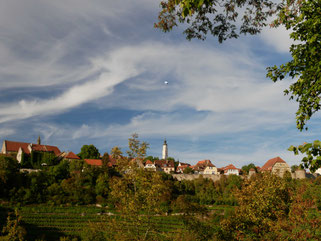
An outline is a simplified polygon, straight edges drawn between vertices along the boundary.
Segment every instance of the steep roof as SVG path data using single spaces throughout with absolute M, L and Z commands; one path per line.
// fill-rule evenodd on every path
M 163 160 L 155 160 L 155 165 L 156 165 L 162 168 L 166 167 L 170 167 L 174 168 L 175 167 L 174 162 L 175 161 L 169 160 L 165 160 L 161 159 Z
M 260 170 L 261 171 L 271 171 L 273 166 L 277 163 L 286 163 L 283 159 L 279 157 L 274 157 L 276 158 L 273 158 L 269 160 L 264 164 Z
M 64 157 L 67 159 L 80 159 L 80 157 L 79 157 L 75 154 L 72 152 L 68 152 L 66 156 Z
M 149 160 L 147 160 L 145 164 L 147 165 L 148 164 L 153 164 L 153 162 Z
M 201 167 L 207 167 L 207 166 L 211 167 L 215 167 L 216 166 L 212 164 L 210 160 L 201 160 L 203 161 L 198 161 L 198 164 L 197 162 L 196 166 Z
M 30 154 L 30 152 L 28 148 L 28 146 L 30 143 L 19 142 L 9 141 L 5 140 L 4 143 L 5 141 L 6 150 L 10 152 L 18 152 L 19 148 L 21 147 L 23 152 L 27 154 Z
M 57 156 L 61 153 L 58 147 L 54 146 L 47 145 L 35 144 L 30 144 L 33 151 L 51 152 L 52 152 Z
M 10 152 L 18 152 L 18 151 L 21 146 L 22 151 L 27 154 L 30 154 L 30 150 L 29 150 L 28 146 L 31 145 L 31 149 L 34 151 L 53 152 L 57 156 L 61 153 L 58 147 L 54 146 L 44 145 L 27 143 L 21 142 L 9 141 L 5 140 L 4 143 L 5 141 L 6 150 Z
M 98 166 L 102 166 L 102 160 L 100 159 L 84 159 L 85 162 L 89 165 Z

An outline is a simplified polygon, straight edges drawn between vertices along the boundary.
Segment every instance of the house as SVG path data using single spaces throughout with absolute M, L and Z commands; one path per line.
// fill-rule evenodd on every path
M 87 165 L 102 167 L 103 165 L 103 161 L 100 159 L 84 159 L 85 163 L 89 164 Z
M 253 168 L 252 167 L 249 171 L 248 175 L 249 175 L 250 178 L 251 176 L 256 174 L 256 170 Z
M 291 173 L 291 169 L 289 165 L 281 158 L 280 157 L 276 157 L 269 160 L 264 164 L 260 170 L 262 172 L 269 172 L 273 174 L 280 175 L 278 176 L 283 177 L 284 173 L 287 172 Z
M 77 155 L 72 152 L 69 152 L 65 153 L 67 152 L 62 152 L 59 156 L 62 160 L 66 160 L 70 161 L 75 160 L 80 160 L 81 158 L 77 156 Z
M 104 164 L 104 160 L 100 159 L 84 159 L 85 163 L 87 163 L 89 165 L 101 167 L 104 165 L 106 165 L 109 167 L 113 167 L 117 166 L 117 160 L 111 157 L 113 156 L 109 155 L 109 159 L 107 163 L 105 164 Z
M 229 165 L 225 167 L 220 168 L 220 171 L 223 173 L 221 174 L 228 175 L 240 175 L 241 170 L 238 168 L 237 168 L 232 164 Z
M 175 172 L 175 165 L 173 160 L 155 160 L 154 165 L 155 163 L 156 168 L 158 168 L 166 173 L 170 173 Z
M 195 172 L 195 173 L 202 174 L 210 174 L 214 175 L 218 174 L 218 169 L 212 164 L 210 160 L 201 160 L 203 161 L 199 161 L 195 166 L 194 164 L 193 168 Z
M 184 173 L 184 171 L 186 168 L 191 166 L 191 165 L 187 163 L 182 163 L 180 161 L 177 167 L 177 173 Z
M 156 167 L 154 163 L 152 161 L 148 160 L 145 162 L 144 170 L 145 168 L 145 170 L 156 171 Z
M 38 140 L 38 144 L 29 143 L 19 142 L 4 140 L 3 143 L 1 151 L 2 154 L 12 154 L 16 155 L 16 158 L 20 164 L 23 154 L 29 155 L 33 152 L 43 152 L 52 153 L 56 156 L 59 156 L 60 152 L 59 148 L 55 146 L 45 145 L 40 144 L 40 137 Z

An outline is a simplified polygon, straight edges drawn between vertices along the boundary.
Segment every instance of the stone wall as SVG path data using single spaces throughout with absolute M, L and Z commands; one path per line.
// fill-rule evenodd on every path
M 304 179 L 306 178 L 306 174 L 305 170 L 298 170 L 300 169 L 296 170 L 293 174 L 292 172 L 292 178 L 295 179 Z
M 193 180 L 197 179 L 201 176 L 203 176 L 203 178 L 212 179 L 214 181 L 220 180 L 220 179 L 222 175 L 218 174 L 219 175 L 205 174 L 172 174 L 173 177 L 180 181 L 183 180 Z
M 287 172 L 291 173 L 291 169 L 287 163 L 283 163 L 279 162 L 275 164 L 272 169 L 272 174 L 278 175 L 282 178 L 285 173 L 286 172 Z
M 193 180 L 197 179 L 201 176 L 204 178 L 211 179 L 214 181 L 219 181 L 222 176 L 226 176 L 225 175 L 219 174 L 214 175 L 210 174 L 172 174 L 173 177 L 179 181 L 184 180 Z M 282 168 L 277 169 L 280 171 L 274 171 L 276 172 L 272 174 L 278 175 L 282 177 L 286 171 L 289 171 L 289 173 L 291 173 L 292 178 L 295 179 L 302 179 L 309 178 L 306 174 L 305 170 L 298 170 L 293 173 L 290 172 L 289 170 L 289 169 L 288 165 L 282 165 Z M 256 174 L 252 173 L 250 174 L 252 175 L 244 176 L 240 176 L 243 178 L 247 178 L 245 177 L 251 178 L 249 177 Z

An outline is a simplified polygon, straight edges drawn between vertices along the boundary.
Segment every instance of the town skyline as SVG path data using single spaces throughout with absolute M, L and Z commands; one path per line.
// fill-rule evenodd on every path
M 17 149 L 17 152 L 21 144 L 25 144 L 27 145 L 20 151 L 25 152 L 25 149 L 31 148 L 34 146 L 43 146 L 44 150 L 51 152 L 54 150 L 55 155 L 62 157 L 68 155 L 74 156 L 78 155 L 76 159 L 82 159 L 79 156 L 80 151 L 76 152 L 59 148 L 59 146 L 51 144 L 41 142 L 41 138 L 42 137 L 38 136 L 37 141 L 32 142 L 22 142 L 18 141 L 18 142 L 10 140 L 4 140 L 0 143 L 2 143 L 2 150 L 3 154 L 6 154 L 6 143 L 9 141 L 11 146 Z M 211 161 L 215 162 L 215 160 L 207 158 L 201 159 L 181 161 L 177 158 L 173 156 L 168 156 L 168 146 L 167 141 L 165 138 L 161 150 L 161 156 L 154 155 L 150 155 L 147 150 L 145 157 L 146 160 L 149 160 L 148 157 L 152 157 L 161 160 L 173 159 L 180 163 L 186 163 L 193 166 L 200 162 L 205 161 Z M 236 164 L 235 165 L 240 168 L 245 165 L 254 164 L 258 167 L 263 166 L 258 164 L 254 161 L 246 163 L 241 166 L 238 165 L 231 160 L 229 164 L 225 164 L 225 166 L 232 165 Z M 110 155 L 112 150 L 108 151 L 102 152 L 98 149 L 100 156 L 100 160 L 106 152 Z M 127 156 L 126 152 L 130 149 L 124 148 L 119 147 L 122 152 L 123 152 L 123 156 Z M 21 154 L 19 154 L 20 150 L 19 150 L 17 158 L 19 163 L 21 162 Z M 274 158 L 279 158 L 279 156 L 275 156 L 267 160 L 267 161 Z M 89 146 L 94 144 L 84 144 L 80 149 L 85 145 Z M 48 151 L 46 147 L 50 148 Z M 216 165 L 214 166 L 221 167 Z

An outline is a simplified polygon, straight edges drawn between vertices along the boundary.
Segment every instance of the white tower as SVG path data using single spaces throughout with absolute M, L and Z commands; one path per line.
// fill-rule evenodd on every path
M 162 159 L 167 160 L 168 156 L 168 149 L 166 139 L 164 141 L 162 152 Z

